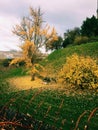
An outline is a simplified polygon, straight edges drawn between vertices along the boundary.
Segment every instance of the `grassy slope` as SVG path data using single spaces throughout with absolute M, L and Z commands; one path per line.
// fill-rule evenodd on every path
M 65 62 L 66 61 L 66 57 L 72 55 L 73 53 L 77 53 L 79 55 L 90 56 L 96 59 L 98 56 L 98 42 L 94 43 L 90 43 L 74 46 L 70 46 L 66 48 L 58 50 L 55 51 L 48 56 L 42 63 L 44 65 L 49 68 L 49 67 L 53 69 L 54 70 L 59 70 Z
M 77 120 L 81 114 L 85 111 L 87 111 L 87 113 L 82 118 L 80 121 L 79 126 L 80 129 L 83 130 L 84 126 L 87 124 L 87 120 L 92 110 L 97 107 L 98 100 L 98 96 L 97 94 L 81 95 L 75 95 L 73 96 L 69 95 L 69 96 L 64 94 L 64 91 L 59 91 L 45 90 L 37 90 L 39 89 L 31 90 L 31 89 L 27 91 L 23 91 L 7 94 L 2 94 L 0 95 L 0 99 L 4 99 L 2 100 L 0 100 L 0 104 L 7 104 L 7 107 L 10 107 L 19 111 L 20 112 L 27 114 L 27 113 L 29 114 L 35 119 L 42 121 L 46 124 L 52 125 L 58 128 L 58 130 L 61 128 L 64 130 L 69 130 L 74 128 Z M 97 118 L 98 113 L 97 111 L 91 119 L 89 124 L 90 130 L 97 130 L 98 126 L 97 121 L 98 123 L 98 116 Z
M 82 118 L 79 124 L 81 130 L 82 129 L 86 123 L 88 116 L 93 109 L 97 107 L 98 107 L 98 94 L 91 94 L 83 96 L 76 95 L 72 96 L 73 95 L 67 95 L 62 92 L 55 91 L 49 90 L 44 90 L 40 92 L 39 91 L 37 88 L 36 90 L 32 90 L 16 92 L 12 93 L 4 93 L 0 92 L 0 105 L 6 105 L 13 108 L 18 110 L 21 112 L 28 113 L 38 120 L 44 120 L 44 122 L 55 126 L 59 128 L 62 127 L 63 129 L 64 130 L 70 130 L 70 129 L 75 127 L 76 120 L 77 120 L 81 113 L 82 113 L 86 110 L 87 110 L 87 114 Z M 97 58 L 98 54 L 98 43 L 89 43 L 87 44 L 78 46 L 70 47 L 60 50 L 54 52 L 47 57 L 42 63 L 43 64 L 47 67 L 47 66 L 53 69 L 50 70 L 57 70 L 65 63 L 66 57 L 74 53 L 79 53 L 77 54 L 82 55 L 87 56 L 87 55 Z M 16 75 L 19 76 L 21 71 L 21 69 L 19 70 L 18 71 L 17 68 L 9 71 L 4 71 L 0 72 L 3 77 L 4 78 L 8 77 L 12 77 Z M 92 118 L 89 125 L 91 130 L 97 130 L 98 126 L 97 121 L 98 123 L 98 111 Z M 3 82 L 2 86 L 4 87 L 5 85 Z M 63 121 L 65 121 L 64 125 L 63 122 Z M 72 121 L 73 119 L 73 123 Z

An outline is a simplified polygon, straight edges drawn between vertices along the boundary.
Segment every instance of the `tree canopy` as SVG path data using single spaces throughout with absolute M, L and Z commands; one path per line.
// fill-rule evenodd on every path
M 56 41 L 49 43 L 51 44 L 47 44 L 46 49 L 47 50 L 57 50 L 62 48 L 63 38 L 60 36 L 58 36 L 58 40 L 54 40 Z
M 80 28 L 76 27 L 74 29 L 68 30 L 67 31 L 64 35 L 65 39 L 64 37 L 63 46 L 64 48 L 70 44 L 73 44 L 74 42 L 75 37 L 80 36 Z
M 90 17 L 92 18 L 86 18 L 86 20 L 84 20 L 82 25 L 81 28 L 81 34 L 84 36 L 89 36 L 87 37 L 96 36 L 98 35 L 98 19 L 94 16 Z
M 18 36 L 21 41 L 22 45 L 21 43 L 22 54 L 23 54 L 22 56 L 28 66 L 32 66 L 32 63 L 35 63 L 37 56 L 39 52 L 39 48 L 43 47 L 41 46 L 47 46 L 45 47 L 49 46 L 49 44 L 53 43 L 53 42 L 58 40 L 57 32 L 56 31 L 54 27 L 52 28 L 47 24 L 43 24 L 44 22 L 43 18 L 43 14 L 40 8 L 35 9 L 31 7 L 30 10 L 30 16 L 28 17 L 23 17 L 23 19 L 22 19 L 20 24 L 15 26 L 13 29 L 13 33 Z

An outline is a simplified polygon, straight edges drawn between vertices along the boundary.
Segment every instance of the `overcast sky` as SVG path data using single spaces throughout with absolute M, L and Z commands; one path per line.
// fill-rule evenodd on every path
M 56 26 L 55 27 L 59 35 L 63 35 L 64 31 L 65 33 L 67 29 L 71 29 L 75 27 L 80 27 L 84 19 L 85 21 L 86 17 L 92 17 L 92 15 L 95 15 L 96 17 L 97 0 L 0 0 L 0 50 L 5 50 L 18 49 L 20 44 L 20 42 L 16 36 L 12 33 L 12 30 L 13 26 L 20 22 L 22 17 L 25 16 L 29 15 L 29 8 L 30 6 L 35 8 L 40 7 L 44 13 L 43 17 L 45 22 L 52 26 Z

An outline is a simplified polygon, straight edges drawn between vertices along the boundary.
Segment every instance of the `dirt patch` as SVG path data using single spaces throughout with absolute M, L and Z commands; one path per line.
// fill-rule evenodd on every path
M 39 88 L 43 87 L 47 88 L 52 86 L 52 87 L 57 85 L 53 84 L 49 84 L 45 82 L 40 79 L 37 78 L 33 81 L 31 81 L 31 77 L 29 76 L 24 76 L 22 77 L 16 77 L 8 79 L 8 81 L 10 85 L 15 87 L 16 89 L 23 90 L 29 89 L 33 88 L 31 89 L 35 88 Z

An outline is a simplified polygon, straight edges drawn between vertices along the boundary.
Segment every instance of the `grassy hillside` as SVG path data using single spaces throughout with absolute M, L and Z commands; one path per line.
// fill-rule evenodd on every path
M 50 87 L 51 83 L 46 85 L 50 88 L 40 88 L 17 91 L 13 90 L 15 89 L 11 83 L 12 87 L 6 80 L 8 78 L 14 78 L 26 75 L 26 71 L 22 68 L 4 68 L 0 62 L 0 109 L 0 122 L 12 121 L 9 123 L 15 123 L 12 125 L 8 124 L 3 126 L 6 130 L 6 128 L 11 128 L 14 124 L 16 130 L 26 130 L 21 127 L 25 126 L 29 126 L 27 130 L 32 130 L 34 127 L 34 130 L 39 130 L 37 129 L 44 130 L 75 130 L 79 129 L 84 130 L 84 127 L 88 125 L 88 129 L 93 130 L 97 130 L 98 128 L 98 92 L 92 91 L 81 90 L 77 90 L 77 91 L 64 88 L 65 89 L 53 89 L 53 85 L 52 87 Z M 51 72 L 57 72 L 65 62 L 66 61 L 66 57 L 72 55 L 73 53 L 77 53 L 77 54 L 86 56 L 90 56 L 96 59 L 97 59 L 98 55 L 98 42 L 96 43 L 90 43 L 77 46 L 71 46 L 67 48 L 55 51 L 52 53 L 45 59 L 41 62 L 47 69 L 48 73 L 56 74 Z M 16 115 L 19 114 L 19 116 Z M 1 125 L 0 128 L 2 128 Z
M 91 43 L 83 44 L 75 46 L 70 46 L 66 48 L 58 50 L 55 51 L 48 56 L 42 63 L 44 65 L 49 68 L 49 67 L 53 69 L 54 70 L 59 70 L 65 62 L 66 61 L 66 57 L 72 55 L 73 53 L 77 53 L 78 55 L 89 56 L 93 57 L 93 58 L 97 59 L 98 55 L 98 42 L 94 42 L 96 43 Z
M 0 99 L 4 99 L 2 100 L 0 100 L 0 104 L 6 106 L 11 109 L 8 115 L 5 114 L 5 119 L 11 115 L 11 110 L 15 111 L 14 112 L 18 110 L 18 112 L 30 115 L 33 118 L 37 121 L 38 121 L 42 122 L 42 126 L 47 126 L 46 129 L 38 129 L 40 126 L 40 124 L 34 124 L 34 128 L 35 129 L 27 129 L 27 130 L 75 130 L 76 121 L 78 120 L 80 115 L 85 112 L 85 114 L 82 118 L 78 124 L 79 125 L 77 130 L 84 130 L 84 127 L 87 123 L 89 126 L 90 130 L 97 130 L 98 126 L 97 121 L 98 123 L 98 116 L 97 118 L 98 112 L 96 112 L 90 121 L 90 123 L 87 122 L 87 120 L 91 112 L 94 108 L 97 108 L 98 95 L 97 94 L 81 95 L 77 95 L 73 96 L 64 94 L 64 91 L 58 91 L 38 89 L 34 89 L 34 90 L 31 89 L 26 91 L 15 92 L 8 94 L 0 94 Z M 12 118 L 16 120 L 16 121 L 19 120 L 15 117 L 15 113 L 13 113 Z M 33 124 L 29 119 L 28 117 L 28 121 L 26 123 L 28 124 L 28 122 Z M 49 125 L 54 127 L 52 128 L 49 129 L 48 127 Z M 26 129 L 15 129 L 18 130 L 24 130 Z M 23 118 L 19 121 L 22 122 Z M 54 128 L 56 127 L 57 129 Z

